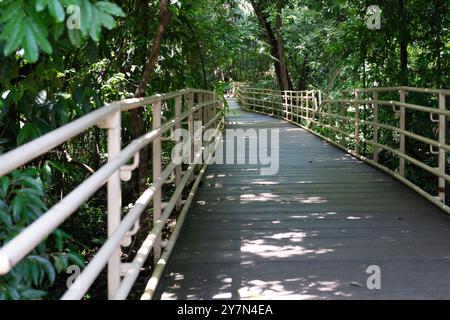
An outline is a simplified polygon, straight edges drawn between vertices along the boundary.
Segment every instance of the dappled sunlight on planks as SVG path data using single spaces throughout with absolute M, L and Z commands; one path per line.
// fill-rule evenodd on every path
M 440 211 L 398 182 L 300 129 L 268 117 L 243 112 L 231 120 L 241 126 L 278 127 L 280 131 L 280 170 L 275 176 L 259 176 L 259 165 L 214 165 L 209 168 L 175 253 L 170 262 L 160 292 L 161 299 L 347 299 L 450 298 L 450 244 L 446 240 L 450 231 L 449 219 L 441 215 Z M 371 264 L 380 266 L 383 276 L 381 291 L 366 289 L 367 269 Z

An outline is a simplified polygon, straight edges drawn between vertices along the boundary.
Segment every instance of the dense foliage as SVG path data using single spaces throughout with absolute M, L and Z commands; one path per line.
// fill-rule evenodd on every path
M 145 95 L 192 87 L 224 90 L 224 83 L 231 81 L 249 82 L 256 86 L 278 88 L 277 64 L 280 71 L 280 51 L 285 58 L 281 62 L 290 89 L 318 88 L 330 93 L 342 88 L 403 85 L 450 88 L 450 20 L 448 0 L 379 0 L 375 1 L 309 0 L 270 1 L 266 0 L 173 0 L 168 2 L 171 18 L 163 36 L 157 62 L 145 87 Z M 0 154 L 10 150 L 71 121 L 109 102 L 134 96 L 149 58 L 159 21 L 160 0 L 107 1 L 83 0 L 0 0 Z M 96 127 L 32 162 L 26 167 L 0 179 L 0 246 L 37 218 L 103 164 L 106 159 L 105 133 Z M 0 299 L 26 299 L 44 297 L 51 287 L 54 292 L 64 291 L 67 265 L 72 264 L 82 265 L 89 259 L 106 237 L 104 191 L 103 189 L 8 275 L 0 277 Z M 368 7 L 375 4 L 381 8 L 381 29 L 367 29 Z M 134 134 L 131 117 L 125 116 L 124 144 L 131 140 Z M 420 119 L 412 117 L 409 125 L 434 135 Z M 136 190 L 131 186 L 124 197 L 131 202 Z M 146 126 L 150 126 L 151 109 L 144 116 Z M 416 146 L 410 145 L 408 150 L 414 154 Z M 432 105 L 435 101 L 420 101 Z

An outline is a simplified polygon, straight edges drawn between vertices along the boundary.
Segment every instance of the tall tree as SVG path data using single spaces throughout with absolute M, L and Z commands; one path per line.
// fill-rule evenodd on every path
M 167 0 L 160 0 L 159 5 L 160 10 L 159 17 L 159 24 L 154 37 L 153 44 L 149 57 L 143 71 L 142 78 L 134 95 L 137 98 L 145 96 L 145 91 L 153 72 L 159 56 L 162 40 L 167 27 L 169 25 L 171 18 L 171 13 L 168 6 Z M 147 187 L 146 182 L 148 173 L 149 161 L 149 148 L 147 147 L 141 150 L 140 155 L 140 160 L 138 184 L 140 193 L 144 192 Z M 144 110 L 140 108 L 131 110 L 131 120 L 133 133 L 136 138 L 144 134 L 145 130 L 144 122 L 142 118 Z
M 276 27 L 274 31 L 267 15 L 267 7 L 263 7 L 261 1 L 251 0 L 251 3 L 255 13 L 261 26 L 264 30 L 266 35 L 266 40 L 270 47 L 270 51 L 272 56 L 277 80 L 280 90 L 285 90 L 292 89 L 292 84 L 285 59 L 284 48 L 284 44 L 281 32 L 282 23 L 281 16 L 281 12 L 285 2 L 278 0 L 277 5 Z M 279 7 L 279 13 L 277 12 Z
M 436 63 L 435 61 L 436 69 L 436 77 L 435 84 L 437 88 L 441 88 L 442 70 L 442 57 L 441 53 L 442 47 L 442 34 L 443 28 L 442 24 L 443 16 L 443 12 L 447 13 L 448 9 L 448 1 L 438 0 L 434 0 L 435 3 L 433 19 L 434 21 L 433 31 L 435 38 L 435 48 L 434 52 Z
M 399 35 L 400 57 L 400 80 L 402 85 L 408 85 L 409 76 L 408 73 L 408 22 L 406 4 L 407 6 L 407 0 L 399 0 L 399 6 L 400 26 Z
M 282 12 L 285 2 L 284 0 L 277 0 L 276 9 L 276 18 L 275 29 L 277 46 L 281 77 L 281 83 L 282 85 L 280 89 L 283 90 L 288 90 L 292 89 L 292 83 L 290 86 L 290 79 L 288 70 L 286 62 L 284 44 L 282 33 Z

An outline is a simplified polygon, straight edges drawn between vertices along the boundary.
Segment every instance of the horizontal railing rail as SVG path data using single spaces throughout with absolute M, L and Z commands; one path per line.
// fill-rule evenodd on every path
M 126 299 L 134 284 L 145 261 L 152 252 L 155 260 L 155 272 L 151 279 L 151 287 L 157 283 L 161 274 L 162 259 L 167 259 L 173 246 L 167 245 L 161 257 L 162 243 L 161 235 L 167 220 L 174 210 L 179 210 L 180 214 L 176 228 L 180 228 L 205 169 L 202 160 L 202 149 L 196 151 L 194 135 L 194 121 L 201 121 L 203 130 L 209 127 L 220 129 L 224 124 L 222 103 L 213 92 L 195 89 L 190 89 L 137 99 L 129 99 L 109 104 L 7 153 L 0 156 L 0 177 L 20 167 L 96 125 L 108 131 L 108 162 L 94 173 L 19 234 L 0 248 L 0 274 L 6 274 L 71 215 L 100 188 L 107 182 L 107 208 L 108 238 L 77 279 L 61 299 L 81 299 L 108 263 L 108 299 Z M 152 142 L 153 155 L 152 160 L 153 182 L 144 193 L 140 196 L 131 209 L 122 219 L 121 181 L 130 181 L 132 171 L 139 167 L 139 151 Z M 181 164 L 169 163 L 163 170 L 162 165 L 162 135 L 170 131 L 181 128 L 185 122 L 191 138 L 188 142 L 192 151 L 190 165 L 183 173 Z M 132 141 L 123 150 L 121 144 L 121 113 L 126 111 L 152 105 L 152 130 Z M 122 263 L 121 258 L 121 249 L 131 244 L 130 238 L 135 235 L 139 228 L 139 217 L 150 204 L 153 203 L 153 227 L 131 263 Z M 162 203 L 161 187 L 174 175 L 175 189 L 168 203 Z M 174 103 L 174 117 L 162 123 L 162 104 L 168 105 L 169 99 Z M 193 183 L 187 199 L 183 200 L 182 193 L 191 182 Z M 168 243 L 173 244 L 179 232 L 173 233 Z M 151 298 L 153 294 L 147 290 L 145 296 Z M 133 158 L 133 165 L 126 165 Z M 176 140 L 180 142 L 181 137 Z
M 258 89 L 241 86 L 237 91 L 238 100 L 243 108 L 252 111 L 278 117 L 298 125 L 353 155 L 395 177 L 448 213 L 450 209 L 446 202 L 446 182 L 450 182 L 450 176 L 446 172 L 446 152 L 450 151 L 450 146 L 446 140 L 446 121 L 450 115 L 450 111 L 446 109 L 446 99 L 450 94 L 450 90 L 406 87 L 378 88 L 357 89 L 342 91 L 335 96 L 352 95 L 351 99 L 335 99 L 327 98 L 323 100 L 320 91 L 281 91 Z M 435 125 L 436 139 L 417 132 L 413 132 L 407 129 L 407 112 L 422 113 L 426 114 L 431 124 Z M 405 169 L 409 165 L 413 165 L 423 170 L 437 178 L 436 194 L 432 194 L 416 184 L 407 177 Z M 411 139 L 429 146 L 428 159 L 418 159 L 406 152 L 406 139 Z M 438 104 L 433 107 L 405 102 L 409 93 L 427 94 L 432 96 Z M 397 157 L 398 164 L 397 168 L 388 167 L 386 163 L 380 160 L 380 154 L 383 150 Z M 381 110 L 385 113 L 393 113 L 389 123 L 378 121 Z M 378 99 L 381 94 L 398 95 L 399 101 Z M 432 155 L 437 157 L 437 167 L 428 163 L 433 160 Z M 394 139 L 388 140 L 387 131 Z M 388 144 L 382 141 L 389 141 L 394 143 Z M 371 150 L 367 150 L 367 146 L 371 146 Z

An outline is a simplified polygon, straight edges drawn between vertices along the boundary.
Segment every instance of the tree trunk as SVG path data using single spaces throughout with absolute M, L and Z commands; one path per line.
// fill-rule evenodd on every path
M 399 0 L 400 18 L 401 23 L 399 39 L 400 41 L 400 68 L 401 76 L 400 74 L 401 85 L 408 86 L 408 54 L 407 50 L 408 44 L 408 25 L 406 9 L 406 0 Z
M 196 33 L 194 29 L 187 19 L 186 18 L 185 22 L 190 32 L 191 32 L 192 38 L 196 45 L 198 50 L 199 58 L 201 63 L 203 74 L 203 81 L 204 89 L 207 89 L 207 84 L 206 69 L 203 54 L 203 50 L 201 45 L 199 41 L 198 40 Z
M 306 55 L 303 60 L 303 61 L 302 65 L 300 69 L 298 82 L 297 89 L 300 91 L 302 91 L 306 90 L 308 74 L 308 58 Z
M 277 39 L 269 22 L 266 13 L 262 9 L 259 4 L 259 3 L 254 0 L 251 0 L 251 3 L 259 22 L 261 26 L 265 31 L 266 35 L 266 40 L 269 45 L 271 50 L 271 54 L 274 59 L 273 61 L 278 84 L 281 91 L 283 86 L 282 82 L 282 78 L 280 66 L 279 52 L 277 43 Z
M 289 84 L 290 82 L 288 68 L 286 63 L 285 54 L 284 43 L 282 35 L 282 10 L 284 6 L 284 0 L 277 0 L 276 11 L 276 27 L 275 25 L 276 40 L 278 52 L 279 62 L 281 77 L 281 86 L 280 90 L 284 91 L 291 89 Z
M 435 48 L 436 70 L 436 79 L 435 83 L 437 88 L 441 88 L 442 70 L 442 59 L 441 55 L 442 39 L 442 17 L 446 15 L 442 14 L 443 9 L 445 12 L 447 7 L 448 9 L 448 5 L 447 1 L 443 1 L 444 3 L 441 2 L 441 0 L 435 0 L 435 7 L 434 18 L 435 26 L 434 24 L 436 41 L 435 42 Z
M 171 14 L 168 5 L 167 0 L 160 0 L 160 12 L 159 25 L 156 31 L 152 49 L 150 55 L 144 68 L 143 74 L 139 85 L 134 96 L 137 98 L 145 96 L 145 90 L 150 79 L 158 58 L 161 46 L 161 43 L 166 29 L 171 19 Z M 142 193 L 147 188 L 146 183 L 148 173 L 149 161 L 149 148 L 147 147 L 140 150 L 140 160 L 138 184 L 139 192 Z M 133 132 L 135 139 L 145 133 L 145 125 L 141 116 L 144 112 L 143 108 L 131 110 L 131 123 Z

